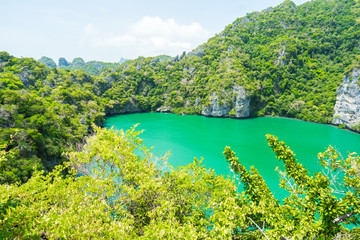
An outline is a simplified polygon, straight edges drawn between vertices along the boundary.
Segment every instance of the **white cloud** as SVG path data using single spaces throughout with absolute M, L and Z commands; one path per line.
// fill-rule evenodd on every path
M 178 24 L 173 18 L 164 20 L 159 17 L 152 17 L 146 16 L 136 23 L 131 25 L 130 26 L 127 32 L 109 33 L 103 32 L 92 24 L 87 25 L 83 31 L 84 33 L 82 39 L 80 39 L 79 44 L 82 47 L 107 49 L 108 51 L 113 50 L 123 56 L 121 57 L 135 58 L 139 56 L 153 56 L 161 54 L 175 55 L 180 54 L 184 51 L 190 51 L 198 45 L 206 41 L 210 36 L 210 32 L 206 30 L 198 23 L 192 23 L 188 25 L 182 24 Z
M 88 24 L 84 29 L 84 33 L 87 35 L 95 35 L 99 33 L 99 32 L 95 27 L 93 24 Z
M 202 38 L 203 35 L 209 35 L 209 32 L 202 28 L 202 26 L 198 23 L 191 23 L 190 25 L 178 24 L 173 18 L 164 20 L 159 17 L 151 17 L 147 16 L 142 18 L 139 22 L 133 25 L 131 31 L 134 35 L 141 36 L 161 36 L 166 37 L 172 39 L 179 39 L 186 40 L 193 39 Z

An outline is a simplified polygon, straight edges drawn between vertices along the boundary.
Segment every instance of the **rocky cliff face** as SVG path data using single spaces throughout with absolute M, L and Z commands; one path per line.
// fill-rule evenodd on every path
M 230 111 L 230 106 L 226 104 L 222 105 L 219 104 L 219 99 L 216 93 L 214 92 L 213 92 L 209 99 L 210 104 L 208 105 L 210 106 L 202 106 L 202 110 L 201 114 L 207 116 L 220 117 L 224 116 L 228 116 Z
M 170 106 L 162 106 L 156 109 L 157 112 L 166 113 L 170 113 L 172 109 Z
M 233 108 L 235 112 L 234 117 L 240 118 L 244 118 L 249 116 L 250 114 L 250 97 L 246 95 L 246 90 L 241 86 L 235 86 L 233 89 L 232 98 L 234 99 L 232 99 L 235 104 L 234 108 Z M 219 98 L 215 92 L 213 92 L 209 99 L 209 105 L 207 106 L 202 106 L 202 110 L 201 114 L 205 116 L 222 117 L 226 117 L 230 115 L 231 107 L 229 104 L 220 104 L 219 102 Z
M 247 96 L 245 88 L 241 86 L 234 86 L 232 91 L 223 91 L 222 96 L 222 100 L 220 100 L 218 95 L 214 91 L 209 98 L 209 104 L 205 106 L 200 104 L 200 98 L 196 98 L 194 107 L 201 106 L 201 115 L 215 117 L 226 117 L 245 118 L 250 116 L 250 96 Z M 108 109 L 107 114 L 111 115 L 128 113 L 145 112 L 147 110 L 142 110 L 132 98 L 128 103 L 124 105 L 119 102 L 115 102 L 112 108 Z M 168 105 L 164 105 L 156 109 L 157 112 L 166 112 L 164 113 L 172 112 L 172 107 Z
M 233 94 L 235 99 L 235 116 L 238 118 L 242 118 L 249 117 L 250 115 L 250 96 L 246 96 L 246 90 L 241 86 L 235 86 L 233 90 Z
M 334 117 L 333 124 L 343 124 L 350 128 L 354 128 L 354 126 L 360 124 L 360 88 L 359 83 L 360 69 L 354 69 L 351 75 L 344 78 L 343 84 L 337 89 L 337 95 L 335 107 Z
M 131 100 L 131 101 L 124 106 L 117 102 L 114 105 L 113 103 L 113 108 L 111 108 L 107 114 L 111 115 L 122 114 L 129 113 L 133 113 L 144 112 L 137 106 L 135 102 Z

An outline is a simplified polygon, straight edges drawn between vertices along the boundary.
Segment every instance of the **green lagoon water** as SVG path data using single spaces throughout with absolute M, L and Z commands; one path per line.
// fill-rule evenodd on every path
M 283 141 L 294 151 L 298 160 L 311 172 L 322 171 L 317 158 L 317 154 L 326 150 L 329 145 L 333 146 L 345 156 L 350 152 L 360 153 L 360 135 L 349 131 L 336 128 L 332 126 L 312 123 L 291 119 L 271 117 L 266 117 L 250 119 L 239 119 L 211 118 L 200 116 L 180 115 L 157 113 L 139 113 L 113 116 L 106 119 L 105 126 L 109 128 L 113 126 L 115 130 L 128 129 L 139 122 L 138 130 L 145 130 L 140 137 L 144 140 L 144 144 L 149 147 L 154 145 L 154 152 L 161 156 L 171 149 L 171 155 L 168 162 L 174 166 L 186 165 L 193 161 L 194 157 L 199 158 L 204 157 L 203 164 L 208 168 L 214 169 L 217 174 L 233 176 L 222 153 L 226 145 L 230 146 L 241 162 L 248 170 L 251 165 L 256 167 L 276 196 L 281 199 L 287 195 L 285 190 L 279 188 L 279 177 L 275 169 L 278 165 L 282 169 L 282 163 L 278 161 L 265 140 L 267 133 L 278 136 Z

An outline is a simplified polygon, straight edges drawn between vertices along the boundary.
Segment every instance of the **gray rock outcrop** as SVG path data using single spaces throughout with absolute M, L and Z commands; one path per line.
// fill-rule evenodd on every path
M 56 68 L 57 66 L 55 61 L 51 58 L 44 56 L 42 57 L 38 60 L 39 62 L 44 64 L 48 67 L 52 68 Z
M 241 86 L 234 86 L 232 94 L 232 99 L 235 104 L 234 108 L 233 108 L 235 112 L 234 117 L 239 118 L 245 118 L 250 116 L 250 97 L 246 95 L 246 90 Z M 229 116 L 231 110 L 232 110 L 230 105 L 226 103 L 224 104 L 220 104 L 219 99 L 219 98 L 215 92 L 213 92 L 211 96 L 209 98 L 209 105 L 207 106 L 202 106 L 202 110 L 201 114 L 205 116 L 221 117 L 225 117 Z
M 190 57 L 195 56 L 201 57 L 203 56 L 205 51 L 202 47 L 198 47 L 198 48 L 188 53 L 188 54 Z
M 172 108 L 169 106 L 162 106 L 156 109 L 157 112 L 167 113 L 171 112 Z
M 27 70 L 25 70 L 19 73 L 19 77 L 23 84 L 26 88 L 29 87 L 32 82 L 31 82 L 30 78 L 32 75 L 31 71 Z
M 286 57 L 285 55 L 286 47 L 285 45 L 281 46 L 283 47 L 282 51 L 280 52 L 278 60 L 277 59 L 278 64 L 282 65 L 283 66 L 287 65 L 286 64 Z
M 121 64 L 129 60 L 130 59 L 127 59 L 121 58 L 119 62 L 119 64 Z
M 132 113 L 145 112 L 141 110 L 131 98 L 130 102 L 129 102 L 123 106 L 120 102 L 115 102 L 117 103 L 113 104 L 113 108 L 111 108 L 108 114 L 111 115 L 119 114 Z
M 334 117 L 333 124 L 343 124 L 350 128 L 356 125 L 360 124 L 360 88 L 359 83 L 360 69 L 354 69 L 351 75 L 344 77 L 343 83 L 337 90 L 337 95 L 336 102 L 334 110 Z
M 81 67 L 85 65 L 85 62 L 82 58 L 78 57 L 76 58 L 74 58 L 72 62 L 72 65 L 75 67 Z
M 60 67 L 64 66 L 65 67 L 69 66 L 69 64 L 67 60 L 65 58 L 61 57 L 60 59 L 59 57 L 58 64 L 59 68 Z
M 209 100 L 210 104 L 207 106 L 202 106 L 202 110 L 201 114 L 205 116 L 210 116 L 217 117 L 228 116 L 230 111 L 230 106 L 226 105 L 220 105 L 219 103 L 219 99 L 216 93 L 214 91 L 209 98 Z
M 234 115 L 238 118 L 242 118 L 249 117 L 250 115 L 250 96 L 246 96 L 246 90 L 241 86 L 235 86 L 233 90 L 233 92 L 235 100 L 235 111 L 236 115 Z

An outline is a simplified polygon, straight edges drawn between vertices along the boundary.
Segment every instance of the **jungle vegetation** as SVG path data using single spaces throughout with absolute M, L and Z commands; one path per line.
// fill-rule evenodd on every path
M 120 64 L 115 68 L 111 66 L 90 74 L 81 69 L 57 69 L 53 65 L 49 67 L 31 58 L 18 58 L 0 51 L 0 232 L 6 238 L 114 238 L 123 237 L 162 238 L 281 238 L 326 238 L 350 234 L 342 225 L 350 223 L 359 225 L 359 158 L 353 155 L 343 160 L 332 148 L 319 156 L 322 164 L 335 172 L 340 171 L 343 177 L 339 183 L 333 183 L 331 176 L 320 174 L 311 175 L 296 160 L 290 149 L 273 136 L 268 136 L 268 143 L 286 167 L 281 184 L 292 196 L 282 201 L 275 199 L 256 169 L 245 169 L 230 149 L 225 149 L 225 157 L 244 188 L 238 190 L 235 183 L 202 167 L 200 159 L 182 168 L 162 171 L 161 166 L 152 162 L 151 151 L 142 145 L 134 129 L 126 133 L 100 129 L 107 115 L 123 113 L 156 111 L 160 107 L 166 107 L 174 113 L 201 114 L 201 106 L 208 104 L 210 95 L 217 92 L 221 104 L 235 107 L 231 93 L 234 86 L 243 86 L 251 98 L 251 116 L 276 115 L 323 123 L 332 122 L 337 88 L 346 74 L 359 67 L 360 7 L 358 0 L 315 0 L 298 6 L 287 0 L 278 6 L 250 14 L 236 20 L 221 32 L 189 53 L 183 53 L 171 59 L 166 56 L 142 57 Z M 341 196 L 335 194 L 335 184 L 341 184 Z M 142 155 L 133 154 L 136 148 L 141 149 Z M 356 237 L 359 231 L 355 227 L 351 234 Z M 81 58 L 74 63 L 84 66 Z

